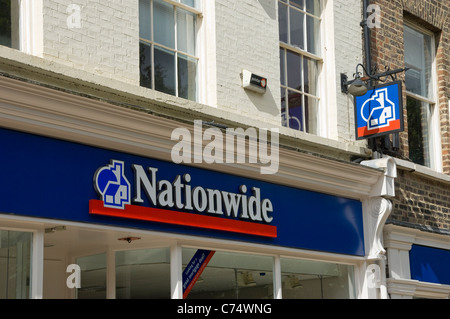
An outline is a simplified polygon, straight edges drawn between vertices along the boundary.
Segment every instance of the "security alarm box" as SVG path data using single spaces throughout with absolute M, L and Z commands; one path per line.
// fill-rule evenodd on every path
M 242 85 L 244 89 L 247 89 L 256 92 L 261 93 L 265 93 L 266 91 L 267 82 L 267 78 L 262 77 L 254 74 L 251 72 L 246 70 L 242 70 Z

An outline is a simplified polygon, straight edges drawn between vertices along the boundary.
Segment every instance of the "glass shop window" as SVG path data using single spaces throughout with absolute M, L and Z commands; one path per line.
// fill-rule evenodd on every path
M 116 299 L 169 299 L 171 295 L 170 288 L 170 248 L 150 248 L 152 249 L 130 250 L 116 252 L 115 260 L 116 266 Z
M 353 266 L 297 259 L 281 258 L 282 292 L 283 299 L 351 299 L 355 298 L 353 271 Z
M 183 248 L 182 252 L 183 264 L 183 286 L 185 299 L 273 299 L 273 257 L 255 255 L 220 251 L 205 251 L 189 248 Z M 195 274 L 201 269 L 204 256 L 209 254 L 213 255 L 198 278 L 195 278 Z M 186 280 L 187 275 L 193 280 Z M 188 287 L 190 282 L 193 288 Z M 187 294 L 186 289 L 190 289 Z
M 0 230 L 0 299 L 29 299 L 31 295 L 31 262 L 32 240 L 32 233 L 6 230 Z
M 76 259 L 76 264 L 80 266 L 81 273 L 80 274 L 81 283 L 81 287 L 77 289 L 77 299 L 106 299 L 107 280 L 106 275 L 107 271 L 106 262 L 106 253 L 102 253 L 100 254 L 80 257 Z

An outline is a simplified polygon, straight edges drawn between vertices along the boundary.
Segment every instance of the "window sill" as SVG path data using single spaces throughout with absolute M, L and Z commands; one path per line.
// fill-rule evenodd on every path
M 425 166 L 420 165 L 412 162 L 396 158 L 394 158 L 395 161 L 398 168 L 404 170 L 408 171 L 412 173 L 416 173 L 421 175 L 425 177 L 431 178 L 438 181 L 450 183 L 450 176 L 437 171 Z
M 106 102 L 148 112 L 156 115 L 158 114 L 185 122 L 201 119 L 205 121 L 214 121 L 232 127 L 253 127 L 258 128 L 267 127 L 279 129 L 280 145 L 306 153 L 315 154 L 340 160 L 349 161 L 351 157 L 356 156 L 367 158 L 371 156 L 371 151 L 361 143 L 355 142 L 347 143 L 294 130 L 278 125 L 248 117 L 216 107 L 199 103 L 145 88 L 140 86 L 137 78 L 136 83 L 130 83 L 70 67 L 53 61 L 23 53 L 16 50 L 0 46 L 0 69 L 7 75 L 50 87 L 54 87 L 72 93 L 87 95 Z

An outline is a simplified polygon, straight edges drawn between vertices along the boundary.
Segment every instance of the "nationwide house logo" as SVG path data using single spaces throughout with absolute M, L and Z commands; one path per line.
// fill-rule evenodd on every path
M 94 215 L 99 215 L 195 227 L 249 234 L 267 237 L 276 237 L 276 226 L 272 226 L 274 208 L 270 198 L 263 198 L 261 189 L 257 187 L 248 187 L 240 184 L 238 192 L 234 192 L 191 185 L 193 177 L 189 173 L 176 175 L 173 180 L 158 179 L 158 173 L 159 169 L 155 167 L 145 167 L 135 164 L 131 164 L 134 177 L 131 185 L 125 174 L 125 162 L 117 160 L 111 160 L 109 165 L 100 168 L 95 172 L 93 184 L 100 200 L 93 199 L 89 200 L 89 214 Z
M 389 100 L 388 96 L 388 92 L 387 88 L 383 88 L 375 91 L 372 97 L 364 103 L 361 109 L 361 114 L 362 118 L 366 121 L 368 130 L 372 130 L 377 129 L 388 126 L 391 121 L 395 120 L 395 104 Z
M 94 187 L 104 203 L 105 207 L 117 208 L 124 209 L 126 204 L 131 204 L 130 185 L 124 174 L 124 162 L 112 160 L 110 165 L 98 169 L 94 178 Z
M 403 119 L 402 90 L 401 81 L 396 81 L 369 89 L 365 95 L 355 97 L 356 138 L 359 139 L 389 134 L 403 130 Z

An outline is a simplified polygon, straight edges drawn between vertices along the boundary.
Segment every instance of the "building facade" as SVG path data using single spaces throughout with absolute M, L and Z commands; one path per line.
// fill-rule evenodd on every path
M 450 263 L 449 217 L 450 197 L 448 27 L 448 8 L 444 1 L 436 1 L 244 0 L 128 0 L 101 2 L 86 0 L 1 0 L 0 41 L 0 127 L 2 175 L 0 182 L 0 298 L 278 298 L 449 298 L 450 284 L 445 269 Z M 351 77 L 358 63 L 366 66 L 367 74 L 407 67 L 409 71 L 396 73 L 402 84 L 404 131 L 360 140 L 355 137 L 355 97 L 342 91 L 341 73 Z
M 448 290 L 445 285 L 450 283 L 448 276 L 442 271 L 449 266 L 448 248 L 449 220 L 449 119 L 449 28 L 448 17 L 449 5 L 444 1 L 433 2 L 425 1 L 372 1 L 381 7 L 382 24 L 380 28 L 374 28 L 371 34 L 372 44 L 372 65 L 386 66 L 394 69 L 405 66 L 411 68 L 405 73 L 405 88 L 403 93 L 405 130 L 399 134 L 398 148 L 393 148 L 392 135 L 387 143 L 380 143 L 386 154 L 392 154 L 397 164 L 396 195 L 393 201 L 393 209 L 385 228 L 385 243 L 388 253 L 388 285 L 391 296 L 406 298 L 415 297 L 448 298 Z

